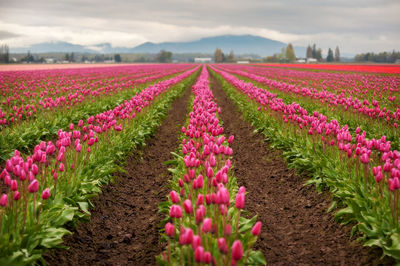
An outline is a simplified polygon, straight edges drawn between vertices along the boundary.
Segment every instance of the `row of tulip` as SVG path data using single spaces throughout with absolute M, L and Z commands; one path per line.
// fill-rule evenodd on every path
M 339 95 L 341 94 L 345 97 L 350 97 L 357 98 L 367 105 L 367 101 L 373 105 L 378 105 L 382 108 L 395 109 L 400 107 L 400 100 L 397 95 L 400 89 L 400 79 L 398 76 L 390 75 L 359 73 L 343 73 L 319 71 L 320 72 L 268 67 L 259 67 L 243 66 L 239 67 L 231 66 L 226 66 L 233 70 L 238 69 L 270 79 L 279 81 L 293 85 L 309 88 L 313 88 L 319 91 L 327 91 Z
M 244 186 L 238 189 L 235 178 L 231 176 L 230 171 L 232 166 L 230 159 L 234 151 L 228 146 L 234 141 L 234 136 L 225 137 L 217 115 L 220 111 L 216 104 L 212 93 L 209 87 L 209 75 L 205 65 L 193 89 L 194 98 L 188 124 L 182 128 L 182 144 L 179 152 L 176 156 L 176 168 L 171 170 L 174 174 L 172 185 L 172 190 L 169 194 L 169 201 L 160 205 L 161 211 L 168 213 L 164 236 L 168 242 L 167 250 L 159 256 L 158 261 L 161 265 L 196 265 L 201 264 L 224 265 L 253 265 L 266 264 L 262 254 L 251 249 L 260 233 L 261 227 L 261 222 L 255 222 L 256 217 L 250 220 L 240 216 L 245 204 L 245 196 L 246 192 Z
M 336 119 L 339 123 L 348 125 L 349 129 L 353 132 L 357 127 L 368 128 L 367 137 L 370 138 L 379 138 L 383 135 L 385 135 L 387 139 L 391 141 L 392 147 L 399 149 L 400 147 L 399 132 L 396 122 L 389 121 L 385 118 L 375 118 L 371 112 L 369 115 L 361 113 L 350 108 L 345 109 L 344 105 L 349 106 L 344 103 L 337 106 L 331 105 L 326 103 L 329 97 L 324 98 L 324 97 L 315 98 L 306 93 L 309 89 L 305 90 L 300 90 L 294 85 L 287 86 L 280 82 L 273 82 L 276 84 L 270 86 L 263 82 L 265 78 L 240 71 L 230 71 L 230 73 L 249 82 L 254 82 L 256 85 L 266 89 L 274 93 L 279 97 L 283 99 L 285 103 L 290 103 L 295 102 L 299 104 L 310 113 L 314 111 L 325 114 L 329 120 Z
M 131 88 L 127 88 L 109 96 L 97 97 L 95 101 L 87 101 L 68 109 L 65 107 L 56 109 L 52 111 L 45 111 L 34 120 L 28 120 L 15 124 L 11 127 L 7 127 L 0 132 L 0 161 L 5 161 L 12 155 L 14 150 L 17 149 L 24 154 L 29 154 L 35 145 L 36 145 L 42 140 L 49 140 L 57 137 L 57 131 L 60 129 L 66 130 L 71 122 L 76 124 L 80 120 L 84 120 L 91 116 L 113 108 L 131 98 L 151 84 L 150 82 L 138 85 Z M 164 80 L 172 77 L 178 74 L 164 76 L 156 81 Z
M 344 222 L 357 221 L 353 233 L 358 230 L 363 233 L 367 245 L 381 247 L 386 254 L 400 261 L 399 191 L 400 165 L 400 153 L 396 150 L 392 150 L 390 142 L 383 136 L 379 139 L 366 139 L 366 133 L 357 128 L 355 132 L 351 132 L 347 125 L 342 126 L 335 120 L 328 121 L 326 116 L 314 111 L 311 115 L 297 103 L 285 104 L 282 99 L 264 89 L 259 88 L 250 83 L 247 83 L 228 73 L 214 67 L 214 71 L 220 75 L 220 79 L 229 95 L 238 105 L 246 116 L 278 147 L 286 150 L 285 155 L 292 165 L 298 168 L 312 173 L 314 178 L 307 183 L 312 183 L 319 187 L 328 185 L 334 196 L 334 202 L 331 209 L 335 208 L 338 201 L 344 203 L 347 207 L 337 212 L 337 218 Z
M 332 108 L 341 107 L 339 111 L 349 111 L 353 113 L 357 113 L 371 119 L 371 121 L 382 121 L 379 123 L 390 124 L 396 129 L 400 120 L 400 108 L 396 103 L 395 110 L 390 110 L 385 107 L 381 107 L 381 105 L 387 105 L 387 102 L 375 100 L 382 97 L 382 91 L 378 90 L 376 85 L 364 90 L 376 94 L 374 97 L 363 97 L 363 95 L 359 95 L 360 99 L 341 93 L 336 93 L 330 92 L 324 85 L 324 89 L 315 89 L 314 87 L 306 86 L 293 85 L 289 83 L 277 81 L 258 75 L 248 72 L 243 71 L 238 68 L 235 70 L 229 70 L 229 72 L 241 75 L 274 89 L 299 96 L 311 98 L 315 101 L 320 101 L 322 104 L 331 106 Z M 390 89 L 392 96 L 388 97 L 391 99 L 395 98 L 399 91 L 400 79 L 396 78 L 398 81 Z M 280 75 L 286 75 L 286 71 L 281 71 Z M 341 74 L 345 80 L 346 74 Z M 335 81 L 336 86 L 340 88 L 338 84 Z M 331 84 L 332 88 L 335 85 Z
M 8 126 L 22 120 L 31 119 L 46 110 L 52 110 L 56 108 L 70 108 L 83 102 L 90 101 L 101 96 L 108 96 L 133 87 L 142 84 L 170 75 L 186 70 L 191 66 L 187 65 L 177 65 L 173 67 L 160 65 L 155 65 L 151 66 L 130 66 L 102 68 L 96 68 L 95 77 L 92 68 L 62 71 L 58 70 L 54 70 L 44 76 L 36 71 L 27 73 L 23 71 L 8 72 L 4 72 L 0 81 L 1 86 L 2 98 L 0 108 L 0 129 Z
M 63 228 L 64 224 L 72 221 L 76 218 L 87 218 L 89 214 L 90 198 L 100 192 L 101 186 L 109 182 L 112 177 L 112 173 L 118 168 L 117 161 L 122 159 L 125 154 L 134 148 L 143 145 L 146 136 L 153 132 L 165 114 L 172 100 L 184 92 L 184 88 L 194 79 L 195 68 L 170 79 L 162 81 L 147 88 L 127 101 L 112 109 L 91 117 L 86 121 L 81 120 L 76 124 L 71 123 L 68 130 L 59 130 L 57 141 L 42 142 L 36 146 L 32 155 L 24 159 L 18 151 L 6 162 L 5 169 L 1 170 L 0 178 L 3 182 L 2 187 L 6 192 L 0 196 L 0 264 L 23 263 L 30 263 L 40 258 L 44 248 L 49 248 L 57 246 L 62 243 L 62 237 L 70 232 Z

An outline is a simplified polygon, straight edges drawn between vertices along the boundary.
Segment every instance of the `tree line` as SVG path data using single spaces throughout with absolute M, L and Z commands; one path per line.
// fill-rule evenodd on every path
M 372 52 L 357 54 L 354 58 L 356 62 L 368 62 L 387 63 L 396 63 L 397 60 L 400 60 L 400 51 L 396 52 L 394 49 L 392 52 L 384 52 L 376 53 L 376 54 Z

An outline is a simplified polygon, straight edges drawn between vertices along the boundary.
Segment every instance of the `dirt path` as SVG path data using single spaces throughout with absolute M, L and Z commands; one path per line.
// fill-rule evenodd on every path
M 119 181 L 106 187 L 95 203 L 96 208 L 92 212 L 91 222 L 81 224 L 74 230 L 72 235 L 65 239 L 65 245 L 71 248 L 67 250 L 54 250 L 44 256 L 49 265 L 156 265 L 155 256 L 162 252 L 163 246 L 160 242 L 159 224 L 163 218 L 158 212 L 158 203 L 165 201 L 168 190 L 168 181 L 171 177 L 164 162 L 173 159 L 170 152 L 175 150 L 179 144 L 177 140 L 180 128 L 186 119 L 188 101 L 192 91 L 188 87 L 185 94 L 173 103 L 167 117 L 154 137 L 147 144 L 142 155 L 142 160 L 137 154 L 131 156 L 127 159 L 126 174 L 118 174 Z
M 225 94 L 216 79 L 212 79 L 211 85 L 221 111 L 220 117 L 224 124 L 224 133 L 228 136 L 233 134 L 235 138 L 232 147 L 234 151 L 233 159 L 234 173 L 238 180 L 239 185 L 244 185 L 249 193 L 246 197 L 246 209 L 253 215 L 257 214 L 263 225 L 261 236 L 258 241 L 255 248 L 262 251 L 269 265 L 361 265 L 394 264 L 391 259 L 380 260 L 381 250 L 365 248 L 360 243 L 349 240 L 351 227 L 343 227 L 334 221 L 332 214 L 325 213 L 330 204 L 329 193 L 318 194 L 313 187 L 303 185 L 306 179 L 297 175 L 294 171 L 288 169 L 279 151 L 270 148 L 261 134 L 253 134 L 253 129 L 249 123 L 245 122 L 231 100 Z

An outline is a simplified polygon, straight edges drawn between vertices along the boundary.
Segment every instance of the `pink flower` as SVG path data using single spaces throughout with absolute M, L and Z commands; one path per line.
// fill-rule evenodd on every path
M 167 236 L 172 237 L 173 237 L 175 233 L 175 229 L 173 224 L 169 223 L 168 222 L 165 226 L 165 231 Z
M 195 249 L 196 251 L 197 247 L 201 246 L 202 243 L 201 238 L 199 235 L 194 235 L 193 238 L 192 243 L 192 247 L 194 251 Z
M 16 180 L 11 180 L 11 189 L 12 191 L 16 191 L 18 188 L 18 184 Z
M 211 218 L 206 218 L 206 220 L 205 218 L 203 222 L 202 229 L 201 227 L 202 232 L 206 233 L 211 231 L 212 226 L 212 222 Z
M 217 244 L 218 242 L 218 248 L 221 253 L 226 254 L 228 253 L 228 245 L 227 247 L 226 239 L 222 237 L 220 239 L 219 237 Z
M 242 244 L 240 240 L 235 240 L 232 246 L 232 258 L 236 261 L 240 260 L 243 256 L 243 249 Z
M 198 246 L 200 247 L 197 247 L 194 254 L 195 260 L 195 261 L 199 263 L 203 262 L 204 252 L 204 248 L 202 246 Z
M 193 206 L 191 200 L 188 199 L 184 201 L 184 208 L 186 213 L 189 214 L 193 213 Z
M 21 197 L 21 196 L 20 192 L 16 191 L 15 191 L 13 195 L 13 199 L 16 201 L 18 201 Z
M 37 192 L 39 188 L 39 184 L 37 180 L 35 178 L 30 184 L 28 187 L 28 189 L 29 193 L 33 193 Z
M 1 198 L 0 199 L 0 206 L 5 207 L 7 206 L 8 202 L 8 198 L 7 194 L 2 194 Z
M 212 256 L 210 252 L 208 251 L 206 252 L 204 252 L 203 259 L 204 263 L 206 264 L 210 264 L 212 260 Z
M 258 236 L 260 233 L 262 224 L 261 222 L 257 222 L 253 227 L 251 231 L 251 232 L 254 236 Z
M 59 167 L 59 171 L 62 172 L 66 171 L 65 170 L 65 167 L 63 163 L 60 163 Z
M 235 206 L 238 209 L 243 209 L 245 204 L 245 194 L 243 193 L 237 193 L 236 197 Z
M 170 192 L 170 196 L 172 203 L 178 203 L 179 201 L 179 196 L 177 192 L 173 190 L 173 191 Z
M 227 237 L 228 236 L 232 234 L 232 228 L 230 224 L 227 224 L 225 227 L 224 233 Z
M 46 200 L 51 196 L 50 191 L 47 187 L 43 192 L 42 195 L 42 199 L 45 200 Z

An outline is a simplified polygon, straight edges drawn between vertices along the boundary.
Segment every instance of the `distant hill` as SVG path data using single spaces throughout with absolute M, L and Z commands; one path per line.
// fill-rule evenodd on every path
M 226 55 L 232 50 L 236 55 L 253 54 L 265 56 L 280 52 L 281 48 L 286 47 L 286 43 L 252 35 L 221 35 L 223 36 L 207 37 L 196 41 L 184 42 L 167 42 L 157 43 L 147 42 L 135 47 L 112 47 L 110 43 L 102 43 L 90 46 L 77 45 L 66 42 L 50 42 L 35 44 L 25 48 L 11 48 L 11 53 L 26 53 L 29 49 L 31 53 L 67 52 L 84 53 L 157 53 L 162 49 L 170 51 L 174 53 L 199 53 L 212 55 L 216 48 L 221 48 Z M 295 47 L 296 56 L 304 56 L 306 48 L 302 47 Z

